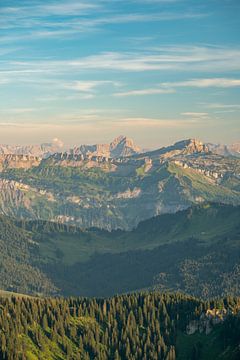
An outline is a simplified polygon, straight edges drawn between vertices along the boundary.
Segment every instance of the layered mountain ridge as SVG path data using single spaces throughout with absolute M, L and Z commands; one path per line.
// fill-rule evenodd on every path
M 70 150 L 55 153 L 43 158 L 30 155 L 0 155 L 0 188 L 5 189 L 0 194 L 0 213 L 15 217 L 48 220 L 72 224 L 83 227 L 90 227 L 94 226 L 109 229 L 129 229 L 134 227 L 141 221 L 163 213 L 169 213 L 184 209 L 196 203 L 211 201 L 236 205 L 240 203 L 240 159 L 231 155 L 227 156 L 216 154 L 205 144 L 195 139 L 190 139 L 177 142 L 173 145 L 144 153 L 128 138 L 121 136 L 108 145 L 81 146 Z
M 140 152 L 142 150 L 134 142 L 133 140 L 125 136 L 121 135 L 108 144 L 102 144 L 86 145 L 74 146 L 72 149 L 68 146 L 64 146 L 63 142 L 57 138 L 53 139 L 51 143 L 45 143 L 38 145 L 28 145 L 24 146 L 18 145 L 14 145 L 0 144 L 0 155 L 32 156 L 42 158 L 46 158 L 50 156 L 55 153 L 60 153 L 64 150 L 70 154 L 87 156 L 87 155 L 107 157 L 114 158 L 129 156 Z
M 33 156 L 42 158 L 46 158 L 52 155 L 52 154 L 66 151 L 71 154 L 87 156 L 95 156 L 111 158 L 117 158 L 129 156 L 139 153 L 146 153 L 150 151 L 141 149 L 132 139 L 121 134 L 109 143 L 96 144 L 90 145 L 77 145 L 73 147 L 65 146 L 63 142 L 57 138 L 53 139 L 51 143 L 45 143 L 38 145 L 14 145 L 0 144 L 0 155 L 18 155 Z M 189 148 L 192 146 L 192 150 L 195 152 L 202 147 L 203 152 L 207 149 L 215 154 L 227 156 L 240 156 L 240 142 L 236 142 L 230 145 L 209 143 L 203 143 L 195 139 L 189 139 L 187 140 L 180 141 L 173 145 L 176 146 L 185 146 Z

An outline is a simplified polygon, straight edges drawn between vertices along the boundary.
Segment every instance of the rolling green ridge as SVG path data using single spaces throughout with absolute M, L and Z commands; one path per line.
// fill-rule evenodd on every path
M 198 299 L 178 293 L 170 294 L 151 292 L 117 296 L 106 299 L 68 298 L 44 298 L 40 299 L 24 297 L 18 298 L 12 298 L 0 297 L 0 359 L 29 360 L 62 360 L 67 359 L 78 360 L 82 359 L 91 360 L 95 359 L 108 360 L 174 360 L 178 359 L 191 360 L 195 359 L 204 360 L 212 359 L 235 360 L 239 359 L 240 353 L 239 347 L 240 337 L 240 299 L 230 297 L 204 302 Z
M 240 249 L 239 245 L 240 235 L 240 207 L 236 206 L 209 203 L 195 206 L 175 214 L 166 214 L 144 221 L 131 231 L 118 230 L 109 232 L 95 228 L 89 229 L 82 229 L 71 226 L 43 221 L 15 221 L 2 217 L 0 223 L 1 264 L 0 273 L 0 288 L 10 291 L 14 291 L 31 294 L 54 294 L 94 296 L 110 296 L 117 293 L 127 292 L 139 289 L 150 288 L 168 290 L 180 290 L 193 295 L 207 298 L 215 296 L 230 294 L 240 295 Z

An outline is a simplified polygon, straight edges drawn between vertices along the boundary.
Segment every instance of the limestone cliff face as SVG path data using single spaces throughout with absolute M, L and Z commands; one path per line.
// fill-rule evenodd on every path
M 233 314 L 233 313 L 230 309 L 226 310 L 225 308 L 221 309 L 209 309 L 204 313 L 200 315 L 199 319 L 191 320 L 188 325 L 186 329 L 186 334 L 191 335 L 197 332 L 202 333 L 208 334 L 212 331 L 214 326 L 218 324 L 222 323 L 226 320 L 229 315 Z M 239 309 L 236 310 L 239 311 Z
M 39 166 L 41 162 L 41 158 L 35 156 L 27 155 L 16 155 L 10 154 L 8 155 L 0 155 L 0 171 L 6 170 L 9 169 L 28 169 L 34 167 Z
M 176 143 L 172 146 L 168 147 L 165 152 L 162 157 L 165 158 L 169 158 L 174 157 L 180 155 L 189 155 L 193 154 L 206 153 L 206 155 L 209 151 L 209 147 L 200 141 L 195 139 L 188 139 Z
M 208 153 L 209 151 L 209 149 L 207 145 L 198 140 L 194 139 L 187 139 L 189 140 L 182 141 L 175 144 L 176 147 L 182 147 L 184 148 L 183 152 L 184 154 L 203 153 Z

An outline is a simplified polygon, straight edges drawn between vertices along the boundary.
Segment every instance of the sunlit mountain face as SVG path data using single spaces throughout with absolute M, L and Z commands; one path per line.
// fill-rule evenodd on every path
M 80 145 L 67 149 L 63 149 L 64 145 L 59 141 L 57 143 L 23 147 L 3 146 L 2 150 L 11 149 L 12 153 L 0 155 L 0 184 L 2 191 L 0 195 L 0 212 L 4 215 L 28 219 L 53 221 L 83 227 L 98 227 L 108 229 L 132 229 L 141 221 L 160 214 L 171 213 L 188 208 L 194 204 L 200 204 L 206 201 L 237 205 L 240 203 L 239 189 L 239 178 L 240 160 L 238 156 L 233 156 L 231 150 L 225 146 L 225 154 L 219 152 L 220 147 L 207 144 L 195 139 L 182 140 L 172 145 L 147 152 L 140 149 L 133 140 L 123 136 L 119 136 L 108 144 Z

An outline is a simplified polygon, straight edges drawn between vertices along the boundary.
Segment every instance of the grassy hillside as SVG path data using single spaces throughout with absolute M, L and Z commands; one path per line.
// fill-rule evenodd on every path
M 218 202 L 226 203 L 230 202 L 238 203 L 238 195 L 239 197 L 238 191 L 233 190 L 231 185 L 231 188 L 226 187 L 226 182 L 224 186 L 218 185 L 217 187 L 213 179 L 209 178 L 193 169 L 189 168 L 186 169 L 176 165 L 175 163 L 170 163 L 168 167 L 169 172 L 173 174 L 179 181 L 181 185 L 189 195 L 197 197 L 201 197 L 203 199 L 208 199 L 208 201 L 214 201 L 218 198 Z
M 121 254 L 122 259 L 130 250 L 133 257 L 137 251 L 149 250 L 160 247 L 160 245 L 193 239 L 193 243 L 197 240 L 202 242 L 201 246 L 208 246 L 218 242 L 226 237 L 230 238 L 235 236 L 237 241 L 239 234 L 239 217 L 240 213 L 239 208 L 211 204 L 194 207 L 187 210 L 171 215 L 167 214 L 143 222 L 134 230 L 130 232 L 120 231 L 116 231 L 108 232 L 95 229 L 85 230 L 76 233 L 72 233 L 71 236 L 66 232 L 59 233 L 58 230 L 44 233 L 44 231 L 38 241 L 40 256 L 49 264 L 59 262 L 64 265 L 72 266 L 75 264 L 84 262 L 90 264 L 99 263 L 100 259 L 99 255 L 114 254 Z M 169 251 L 174 251 L 175 244 Z M 109 262 L 112 257 L 108 256 Z M 231 243 L 235 241 L 233 237 Z
M 209 203 L 193 207 L 175 214 L 166 214 L 141 222 L 133 231 L 123 231 L 119 230 L 110 232 L 96 228 L 88 229 L 79 229 L 74 227 L 60 226 L 56 224 L 45 222 L 26 222 L 22 221 L 19 226 L 33 232 L 33 236 L 38 240 L 40 255 L 48 261 L 55 261 L 59 257 L 63 263 L 70 264 L 87 261 L 95 254 L 120 253 L 134 250 L 151 249 L 163 244 L 187 240 L 191 238 L 195 238 L 204 242 L 209 245 L 225 236 L 230 238 L 231 234 L 237 235 L 239 231 L 239 226 L 240 207 L 229 206 Z
M 240 226 L 239 222 L 240 214 L 240 208 L 228 205 L 208 204 L 202 204 L 174 214 L 161 215 L 141 223 L 132 231 L 115 231 L 109 232 L 95 228 L 85 229 L 42 221 L 14 221 L 1 217 L 1 235 L 0 242 L 2 249 L 0 259 L 2 266 L 0 270 L 0 288 L 11 291 L 34 294 L 49 294 L 58 293 L 66 295 L 109 296 L 114 294 L 146 288 L 154 288 L 168 290 L 181 290 L 198 296 L 207 297 L 222 295 L 229 293 L 240 295 Z

